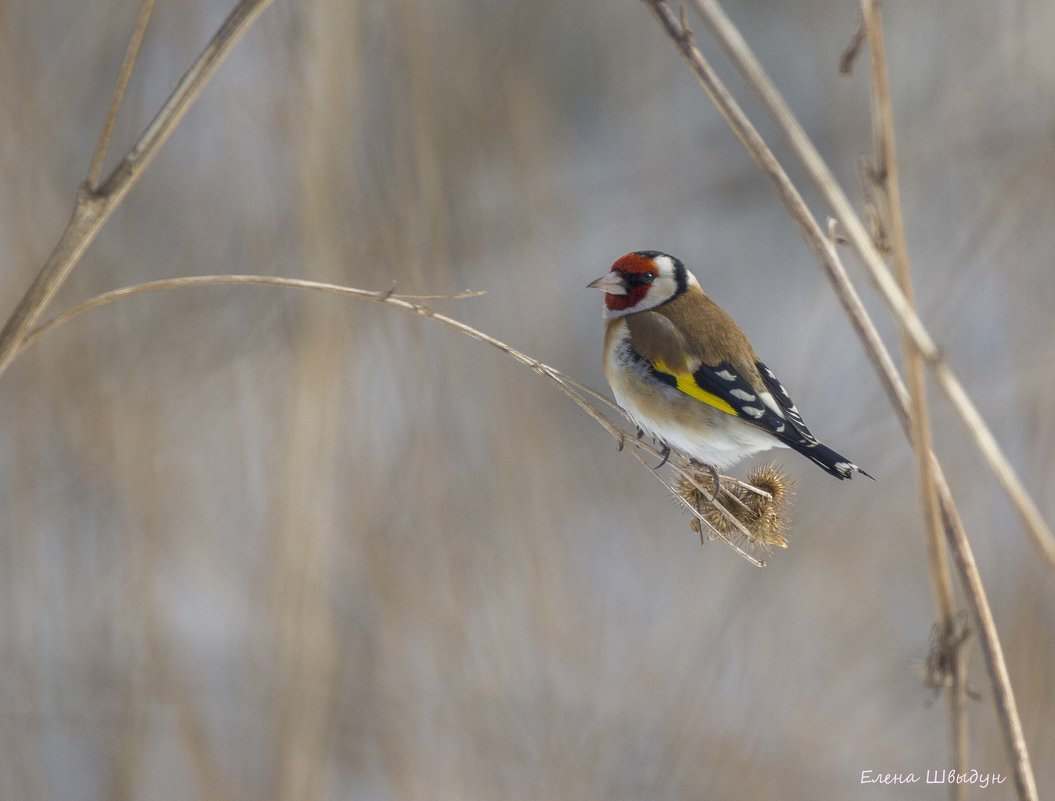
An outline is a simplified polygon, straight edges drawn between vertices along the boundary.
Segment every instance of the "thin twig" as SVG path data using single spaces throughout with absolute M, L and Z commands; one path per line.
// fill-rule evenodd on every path
M 847 75 L 852 75 L 853 65 L 864 41 L 865 35 L 865 29 L 864 20 L 862 16 L 858 21 L 857 25 L 846 48 L 840 57 L 838 70 L 840 74 Z
M 1051 566 L 1055 568 L 1055 537 L 985 422 L 890 272 L 861 219 L 804 130 L 746 42 L 716 0 L 692 0 L 693 4 L 747 83 L 759 98 L 786 137 L 793 151 L 833 210 L 848 238 L 858 252 L 899 327 L 906 332 L 931 369 L 939 386 L 959 415 L 971 438 L 1008 496 L 1035 544 Z M 683 33 L 667 31 L 676 40 Z M 651 7 L 658 3 L 646 0 Z
M 155 4 L 155 0 L 143 0 L 119 73 L 105 121 L 95 148 L 85 182 L 90 188 L 94 189 L 100 176 L 117 117 L 123 102 L 128 84 L 132 74 Z
M 390 290 L 374 291 L 357 289 L 340 285 L 293 278 L 247 274 L 243 275 L 212 275 L 188 276 L 151 281 L 124 287 L 99 294 L 68 308 L 37 326 L 28 333 L 19 349 L 19 355 L 47 332 L 87 312 L 118 300 L 153 291 L 181 288 L 233 285 L 263 285 L 303 289 L 338 294 L 347 294 L 374 299 L 382 299 L 386 296 L 414 303 L 431 300 L 455 300 L 482 296 L 486 292 L 478 290 L 469 290 L 447 294 L 395 294 Z
M 788 177 L 754 127 L 722 83 L 664 0 L 644 0 L 680 51 L 718 109 L 763 172 L 771 181 L 808 244 L 833 282 L 836 292 L 862 339 L 906 433 L 911 442 L 910 401 L 904 385 L 872 322 L 851 285 L 831 242 L 823 237 L 819 227 Z M 972 551 L 943 472 L 935 455 L 931 452 L 932 469 L 944 527 L 972 614 L 978 625 L 983 653 L 994 692 L 994 700 L 1004 733 L 1005 742 L 1020 798 L 1024 801 L 1036 801 L 1036 790 L 1027 750 L 998 634 Z M 773 88 L 737 29 L 711 0 L 694 0 L 712 31 L 734 59 L 748 83 L 758 92 L 756 72 Z M 781 107 L 788 108 L 777 93 Z
M 935 456 L 931 453 L 932 463 L 943 523 L 968 605 L 979 629 L 979 640 L 993 689 L 995 706 L 1001 726 L 1018 796 L 1021 801 L 1037 801 L 1037 789 L 1011 683 L 995 623 L 980 574 L 971 547 L 948 486 Z M 966 683 L 961 683 L 961 694 L 956 703 L 965 704 Z
M 958 669 L 959 645 L 953 646 L 948 635 L 951 631 L 956 610 L 929 455 L 932 446 L 922 359 L 902 329 L 900 334 L 905 373 L 912 404 L 911 426 L 917 465 L 918 486 L 924 520 L 930 574 L 940 632 L 939 647 L 945 649 L 943 665 L 949 666 L 951 682 L 945 687 L 950 745 L 954 768 L 959 774 L 967 771 L 965 742 L 966 708 L 956 700 L 962 697 L 958 683 L 965 678 L 964 671 Z M 896 153 L 892 103 L 890 94 L 884 34 L 878 0 L 862 0 L 862 17 L 870 52 L 873 134 L 876 148 L 875 161 L 871 174 L 881 198 L 887 231 L 899 285 L 909 304 L 915 303 L 900 194 L 899 168 Z M 951 783 L 950 789 L 953 800 L 966 798 L 967 784 Z
M 5 371 L 17 354 L 21 342 L 58 291 L 99 231 L 133 186 L 240 38 L 272 0 L 241 0 L 182 78 L 168 99 L 131 149 L 97 190 L 85 183 L 78 189 L 73 214 L 54 249 L 0 332 L 0 375 Z
M 953 623 L 945 632 L 946 642 L 942 644 L 946 652 L 954 655 L 952 683 L 954 694 L 950 700 L 949 715 L 956 725 L 953 731 L 952 751 L 954 764 L 958 766 L 967 766 L 969 759 L 969 746 L 966 709 L 969 692 L 967 671 L 970 628 L 964 619 L 962 636 L 956 631 Z M 960 801 L 966 801 L 967 795 L 966 784 L 959 796 Z
M 772 500 L 774 496 L 769 492 L 753 485 L 730 476 L 722 476 L 726 482 L 742 488 L 761 497 Z
M 622 409 L 592 389 L 501 341 L 451 317 L 435 312 L 420 301 L 460 299 L 479 296 L 484 292 L 474 291 L 436 295 L 398 295 L 392 289 L 375 291 L 300 279 L 254 275 L 206 275 L 164 279 L 123 287 L 93 297 L 65 310 L 30 331 L 24 339 L 19 354 L 46 333 L 86 312 L 119 300 L 148 292 L 170 289 L 208 286 L 252 284 L 306 289 L 356 297 L 400 308 L 449 326 L 479 341 L 491 345 L 555 384 L 619 443 L 630 441 L 634 446 L 631 454 L 689 510 L 692 515 L 744 558 L 756 566 L 764 568 L 765 562 L 748 553 L 729 537 L 718 530 L 674 488 L 646 458 L 663 458 L 659 451 L 635 437 L 631 437 L 588 400 L 586 396 L 597 399 L 622 416 L 626 416 Z M 744 536 L 750 538 L 750 532 L 717 499 L 713 504 Z M 695 485 L 696 481 L 687 463 L 681 464 L 671 460 L 670 467 L 674 472 Z M 766 491 L 751 487 L 758 494 L 769 497 Z M 737 484 L 744 484 L 729 477 L 722 477 Z

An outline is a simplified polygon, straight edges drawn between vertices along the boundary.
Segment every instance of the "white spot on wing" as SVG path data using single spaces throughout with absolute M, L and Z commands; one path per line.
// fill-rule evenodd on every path
M 758 395 L 764 404 L 767 406 L 776 414 L 782 418 L 786 417 L 785 416 L 783 411 L 771 394 L 767 392 L 763 392 Z
M 751 416 L 757 419 L 762 417 L 765 411 L 761 408 L 750 406 L 742 406 L 742 411 Z
M 737 388 L 731 390 L 731 395 L 741 400 L 750 402 L 755 400 L 755 396 L 752 394 L 743 390 Z
M 723 370 L 715 372 L 717 376 L 727 381 L 733 381 L 737 380 L 736 374 L 728 370 L 723 369 Z

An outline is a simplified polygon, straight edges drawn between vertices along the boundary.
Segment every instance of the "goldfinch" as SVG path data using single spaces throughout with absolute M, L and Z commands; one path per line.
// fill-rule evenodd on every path
M 784 386 L 761 360 L 737 323 L 703 292 L 695 276 L 678 259 L 657 251 L 636 251 L 617 259 L 607 274 L 587 285 L 605 292 L 604 372 L 616 399 L 639 428 L 663 443 L 665 458 L 671 447 L 704 464 L 720 470 L 760 451 L 776 447 L 792 448 L 838 479 L 850 478 L 856 471 L 871 478 L 853 462 L 819 442 L 808 429 Z

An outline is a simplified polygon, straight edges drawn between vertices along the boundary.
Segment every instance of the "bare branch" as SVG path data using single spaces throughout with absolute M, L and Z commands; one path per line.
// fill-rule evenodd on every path
M 63 284 L 87 248 L 178 124 L 239 39 L 272 0 L 241 0 L 182 78 L 168 99 L 129 152 L 117 165 L 97 191 L 84 182 L 78 191 L 72 217 L 51 254 L 0 332 L 0 375 L 5 371 L 18 352 L 20 343 Z
M 101 173 L 112 134 L 139 52 L 144 37 L 155 5 L 155 0 L 143 0 L 119 73 L 110 104 L 89 168 L 85 182 L 90 188 L 95 189 Z

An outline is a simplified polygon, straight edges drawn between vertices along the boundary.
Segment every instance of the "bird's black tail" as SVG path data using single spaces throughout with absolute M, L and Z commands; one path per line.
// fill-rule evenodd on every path
M 855 472 L 874 480 L 874 478 L 851 461 L 828 447 L 818 442 L 811 444 L 785 440 L 790 447 L 808 458 L 828 473 L 841 480 L 851 478 Z

